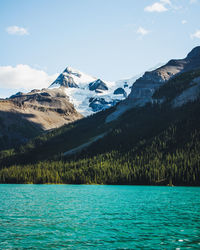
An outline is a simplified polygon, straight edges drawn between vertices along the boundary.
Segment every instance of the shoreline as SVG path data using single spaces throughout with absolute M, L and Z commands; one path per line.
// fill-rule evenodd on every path
M 0 185 L 65 185 L 84 186 L 138 186 L 155 187 L 167 187 L 171 188 L 176 187 L 200 187 L 200 186 L 196 185 L 171 185 L 173 186 L 166 184 L 168 185 L 155 185 L 151 184 L 147 185 L 143 184 L 105 184 L 89 183 L 82 184 L 68 183 L 0 183 Z

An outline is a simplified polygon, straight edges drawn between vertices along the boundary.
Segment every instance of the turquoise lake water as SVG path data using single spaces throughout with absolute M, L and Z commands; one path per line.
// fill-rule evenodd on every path
M 72 185 L 0 185 L 0 249 L 102 249 L 184 249 L 188 248 L 195 249 L 200 249 L 200 188 L 194 187 L 162 187 L 142 186 Z

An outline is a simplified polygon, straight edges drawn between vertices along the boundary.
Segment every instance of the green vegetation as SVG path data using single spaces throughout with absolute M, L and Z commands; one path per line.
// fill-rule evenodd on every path
M 123 122 L 118 122 L 107 136 L 96 142 L 88 148 L 84 150 L 79 154 L 66 158 L 59 157 L 49 160 L 36 161 L 32 164 L 18 165 L 3 167 L 0 171 L 0 183 L 80 183 L 131 184 L 150 184 L 163 185 L 171 182 L 176 185 L 200 185 L 200 135 L 199 126 L 200 122 L 199 113 L 200 104 L 198 102 L 194 104 L 188 104 L 184 108 L 177 110 L 165 112 L 157 106 L 151 106 L 129 112 L 122 118 Z M 171 118 L 169 122 L 169 117 L 177 116 L 177 120 Z M 140 121 L 134 120 L 141 116 Z M 181 119 L 185 114 L 187 118 Z M 147 113 L 149 116 L 145 121 Z M 44 154 L 46 158 L 46 150 Z M 3 155 L 0 156 L 4 159 Z
M 19 148 L 0 152 L 0 183 L 73 183 L 77 184 L 90 183 L 102 184 L 165 185 L 169 184 L 180 185 L 200 185 L 200 118 L 199 114 L 200 106 L 200 99 L 195 102 L 186 104 L 180 108 L 171 108 L 170 103 L 166 101 L 164 104 L 149 104 L 142 108 L 136 108 L 127 112 L 116 121 L 108 124 L 104 123 L 106 117 L 112 110 L 100 112 L 90 117 L 81 120 L 74 123 L 52 131 L 44 135 L 37 137 Z M 62 153 L 78 146 L 88 141 L 91 138 L 106 131 L 108 132 L 103 138 L 95 142 L 77 154 L 64 157 Z M 169 82 L 169 90 L 166 89 L 167 96 L 167 100 L 171 100 L 172 96 L 177 95 L 181 89 L 176 86 L 180 83 L 181 75 Z M 197 76 L 196 73 L 189 79 L 190 73 L 184 77 L 188 77 L 187 83 Z
M 163 85 L 154 93 L 153 98 L 158 99 L 166 98 L 166 101 L 170 101 L 183 92 L 183 91 L 192 86 L 191 83 L 195 86 L 195 82 L 192 83 L 192 80 L 200 76 L 200 70 L 196 70 L 194 71 L 186 72 L 181 74 L 170 80 L 165 84 Z
M 4 121 L 4 116 L 6 115 L 2 113 L 4 112 L 0 112 L 0 150 L 7 149 L 11 147 L 16 147 L 20 145 L 22 143 L 27 143 L 30 139 L 35 137 L 42 133 L 42 129 L 38 126 L 36 126 L 24 119 L 19 118 L 15 113 L 10 113 L 9 116 L 12 116 L 13 121 L 9 124 L 9 121 L 7 125 Z
M 94 136 L 102 133 L 108 130 L 109 126 L 103 123 L 106 117 L 112 110 L 106 110 L 106 111 L 98 113 L 92 116 L 77 121 L 73 123 L 51 131 L 45 134 L 43 134 L 31 140 L 26 144 L 20 146 L 15 149 L 0 151 L 0 166 L 8 166 L 16 164 L 36 163 L 38 161 L 57 157 L 60 153 L 71 149 L 85 142 L 90 138 Z

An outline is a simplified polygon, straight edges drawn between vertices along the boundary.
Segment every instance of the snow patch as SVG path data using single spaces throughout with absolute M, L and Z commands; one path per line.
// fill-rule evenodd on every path
M 49 88 L 57 88 L 61 87 L 65 90 L 64 91 L 69 98 L 69 100 L 75 107 L 78 112 L 85 116 L 87 116 L 95 112 L 90 105 L 90 98 L 104 99 L 106 103 L 102 105 L 99 100 L 99 105 L 101 105 L 101 109 L 105 109 L 114 105 L 119 101 L 125 99 L 125 95 L 121 94 L 115 95 L 114 92 L 117 88 L 123 88 L 128 96 L 131 91 L 131 87 L 134 82 L 138 77 L 134 77 L 126 80 L 122 80 L 114 82 L 101 80 L 105 83 L 109 90 L 93 91 L 89 90 L 89 84 L 97 80 L 98 78 L 93 77 L 71 67 L 67 67 L 63 72 Z M 75 88 L 70 87 L 62 87 L 62 80 L 63 76 L 67 79 L 73 79 L 73 82 L 79 86 Z M 96 104 L 98 104 L 98 100 L 96 100 Z

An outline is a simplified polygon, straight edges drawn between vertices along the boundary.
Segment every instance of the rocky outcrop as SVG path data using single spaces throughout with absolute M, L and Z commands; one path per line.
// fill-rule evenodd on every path
M 119 101 L 120 100 L 116 99 L 108 101 L 101 97 L 93 97 L 95 98 L 90 98 L 89 101 L 90 104 L 89 105 L 90 108 L 92 108 L 93 112 L 97 112 L 111 107 L 117 104 Z
M 127 99 L 117 106 L 116 111 L 107 118 L 107 123 L 117 118 L 127 110 L 139 106 L 143 106 L 147 103 L 156 101 L 152 97 L 156 89 L 157 89 L 164 84 L 170 79 L 178 74 L 192 70 L 200 68 L 200 46 L 198 46 L 189 53 L 185 59 L 175 60 L 171 60 L 163 66 L 155 70 L 149 72 L 145 72 L 145 74 L 137 80 L 135 82 L 132 87 L 131 92 Z
M 194 79 L 193 80 L 190 84 L 190 87 L 185 90 L 173 100 L 172 105 L 174 107 L 179 107 L 189 102 L 192 102 L 200 98 L 200 77 L 198 77 Z
M 127 88 L 128 87 L 128 83 L 126 82 L 124 82 L 124 88 Z
M 57 85 L 60 86 L 74 88 L 78 88 L 79 86 L 75 83 L 73 78 L 70 76 L 66 74 L 65 75 L 65 70 L 63 73 L 59 75 L 57 79 L 52 83 L 50 87 Z
M 124 95 L 122 96 L 127 97 L 126 91 L 122 88 L 118 88 L 112 93 L 115 95 Z
M 82 87 L 82 84 L 87 84 L 97 79 L 93 77 L 92 77 L 81 72 L 70 67 L 67 67 L 58 77 L 50 86 L 49 88 L 61 87 L 72 88 L 77 88 Z
M 108 89 L 108 88 L 105 82 L 104 83 L 101 79 L 97 79 L 96 81 L 90 83 L 89 86 L 89 90 L 98 92 L 99 91 L 109 90 Z
M 194 70 L 200 67 L 200 46 L 194 48 L 187 56 L 185 59 L 175 60 L 171 60 L 165 65 L 157 69 L 150 72 L 146 72 L 142 77 L 138 79 L 132 87 L 132 89 L 130 95 L 129 94 L 130 101 L 134 102 L 135 100 L 135 105 L 139 105 L 141 106 L 152 100 L 151 98 L 155 90 L 165 83 L 170 79 L 176 75 L 180 73 L 186 72 L 192 70 Z
M 16 94 L 10 96 L 10 99 L 17 97 L 19 97 L 23 95 L 25 93 L 21 92 L 17 92 Z

